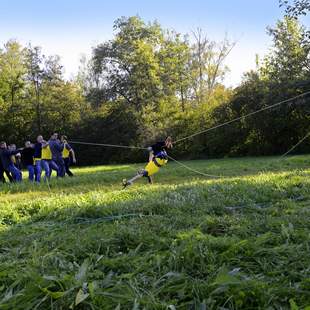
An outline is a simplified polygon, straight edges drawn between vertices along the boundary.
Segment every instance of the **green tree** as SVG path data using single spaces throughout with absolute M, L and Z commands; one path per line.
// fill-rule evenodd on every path
M 27 104 L 25 100 L 25 79 L 27 70 L 26 63 L 26 55 L 25 50 L 16 40 L 10 40 L 4 45 L 4 49 L 0 53 L 0 101 L 1 105 L 0 118 L 2 119 L 1 124 L 1 132 L 9 139 L 21 135 L 25 128 L 27 122 L 24 119 L 24 111 Z
M 278 21 L 274 28 L 268 27 L 267 30 L 269 35 L 272 36 L 273 42 L 273 47 L 271 53 L 265 57 L 262 65 L 260 69 L 263 78 L 278 83 L 282 83 L 305 78 L 309 75 L 310 65 L 309 55 L 310 51 L 310 42 L 305 28 L 299 24 L 297 20 L 286 16 L 282 21 Z
M 146 24 L 138 17 L 134 17 L 126 18 L 124 17 L 117 20 L 114 25 L 114 28 L 117 32 L 114 39 L 105 43 L 98 45 L 93 51 L 93 57 L 94 71 L 97 76 L 97 85 L 105 91 L 106 97 L 112 100 L 124 99 L 130 105 L 139 109 L 146 104 L 152 104 L 156 101 L 160 94 L 161 89 L 159 71 L 157 52 L 163 37 L 161 27 L 156 23 Z
M 216 86 L 223 81 L 223 79 L 229 68 L 225 64 L 225 60 L 235 45 L 235 43 L 231 42 L 226 38 L 221 42 L 218 43 L 209 39 L 199 27 L 193 34 L 194 42 L 192 46 L 191 68 L 192 80 L 192 85 L 195 99 L 198 104 L 208 100 Z

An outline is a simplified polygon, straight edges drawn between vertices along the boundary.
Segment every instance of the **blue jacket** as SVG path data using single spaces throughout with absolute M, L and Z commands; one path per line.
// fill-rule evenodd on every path
M 13 162 L 11 156 L 16 154 L 22 151 L 19 149 L 13 151 L 6 149 L 0 149 L 0 158 L 3 167 L 6 171 L 10 165 L 14 163 Z
M 64 148 L 64 144 L 62 143 L 58 140 L 49 140 L 48 142 L 52 155 L 52 159 L 54 160 L 61 159 L 63 157 L 62 154 Z

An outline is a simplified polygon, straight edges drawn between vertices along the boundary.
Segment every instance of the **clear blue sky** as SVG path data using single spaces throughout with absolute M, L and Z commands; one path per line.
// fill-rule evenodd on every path
M 10 38 L 18 39 L 23 45 L 30 41 L 34 45 L 41 45 L 45 54 L 57 54 L 61 56 L 67 77 L 76 72 L 78 67 L 81 54 L 89 55 L 92 46 L 113 36 L 113 21 L 121 16 L 129 16 L 137 14 L 146 21 L 152 21 L 156 19 L 164 28 L 174 28 L 177 32 L 188 33 L 198 27 L 203 29 L 211 39 L 220 41 L 226 34 L 233 40 L 239 40 L 237 45 L 226 62 L 231 71 L 226 80 L 226 85 L 236 85 L 240 80 L 243 72 L 255 66 L 255 53 L 262 55 L 266 52 L 270 44 L 270 40 L 265 31 L 267 25 L 272 25 L 281 17 L 283 12 L 278 8 L 278 0 L 161 0 L 62 0 L 0 0 L 0 43 L 1 47 Z

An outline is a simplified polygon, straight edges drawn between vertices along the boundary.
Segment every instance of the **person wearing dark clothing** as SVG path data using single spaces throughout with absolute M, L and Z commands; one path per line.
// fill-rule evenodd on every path
M 52 155 L 52 159 L 56 164 L 58 167 L 58 172 L 57 176 L 60 177 L 64 177 L 65 175 L 65 165 L 64 160 L 62 154 L 64 148 L 64 144 L 58 139 L 58 134 L 56 133 L 54 133 L 48 142 Z
M 34 160 L 34 156 L 35 150 L 32 146 L 30 141 L 26 141 L 28 142 L 25 142 L 25 147 L 21 152 L 21 160 L 23 165 L 28 171 L 28 177 L 29 181 L 33 182 L 34 180 L 35 171 Z
M 19 152 L 17 153 L 11 157 L 15 167 L 20 170 L 22 169 L 21 164 L 21 153 Z M 14 144 L 10 144 L 8 147 L 9 150 L 14 151 L 16 150 L 16 145 Z
M 12 160 L 12 156 L 20 152 L 21 151 L 20 149 L 14 150 L 9 150 L 5 142 L 1 142 L 0 145 L 0 157 L 2 162 L 3 168 L 11 173 L 14 181 L 17 182 L 21 182 L 22 180 L 22 174 L 20 170 L 16 168 Z
M 149 183 L 153 183 L 152 179 L 152 175 L 153 175 L 159 171 L 161 167 L 167 164 L 168 160 L 167 149 L 172 148 L 173 144 L 172 143 L 172 139 L 171 137 L 167 137 L 164 141 L 158 142 L 148 148 L 149 152 L 149 161 L 145 168 L 138 172 L 138 174 L 129 180 L 124 179 L 123 184 L 124 188 L 133 184 L 134 181 L 142 177 L 147 177 L 149 182 Z
M 5 170 L 2 164 L 1 157 L 0 160 L 0 182 L 5 183 L 6 183 L 5 177 L 4 176 L 4 172 L 11 183 L 14 181 L 13 180 L 13 179 L 9 172 L 10 171 Z
M 75 153 L 72 147 L 68 144 L 67 139 L 67 137 L 63 135 L 61 138 L 61 142 L 64 144 L 64 148 L 62 153 L 64 162 L 65 164 L 65 171 L 71 178 L 73 175 L 73 174 L 70 170 L 71 159 L 70 154 L 72 157 L 72 162 L 76 164 L 76 160 Z

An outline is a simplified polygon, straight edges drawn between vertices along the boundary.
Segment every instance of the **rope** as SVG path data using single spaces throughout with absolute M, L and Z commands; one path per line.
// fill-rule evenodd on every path
M 70 141 L 68 142 L 73 144 L 90 145 L 99 146 L 110 147 L 121 148 L 132 149 L 136 149 L 147 150 L 147 148 L 135 146 L 117 145 L 113 144 L 99 143 L 93 143 L 77 141 Z
M 310 136 L 310 132 L 309 131 L 305 137 L 304 137 L 296 144 L 285 153 L 281 156 L 279 160 L 283 158 L 289 154 L 290 153 L 305 140 Z
M 197 173 L 195 174 L 199 174 L 206 177 L 218 178 L 222 178 L 225 176 L 212 175 L 201 172 L 190 167 L 180 162 L 168 155 L 167 155 L 169 159 L 173 160 L 175 162 L 181 166 L 188 170 Z
M 187 166 L 184 164 L 180 162 L 168 155 L 167 154 L 168 158 L 169 158 L 181 166 L 188 170 L 204 176 L 216 178 L 222 178 L 225 176 L 219 176 L 206 174 L 191 168 L 192 167 Z M 277 160 L 279 161 L 281 160 L 290 153 L 298 146 L 310 136 L 310 132 L 308 132 L 301 140 L 287 151 L 287 152 L 280 156 L 281 157 Z M 254 172 L 254 169 L 253 170 Z M 256 172 L 256 169 L 255 170 Z
M 187 136 L 175 141 L 174 144 L 178 143 L 184 140 L 189 139 L 196 136 L 216 129 L 227 125 L 240 120 L 256 114 L 261 112 L 283 104 L 294 100 L 305 96 L 309 94 L 310 94 L 310 91 L 308 91 L 304 93 L 297 96 L 293 97 L 289 99 L 284 100 L 274 104 L 255 111 L 239 117 L 233 119 L 229 121 L 223 123 L 204 130 L 198 132 L 191 135 Z

